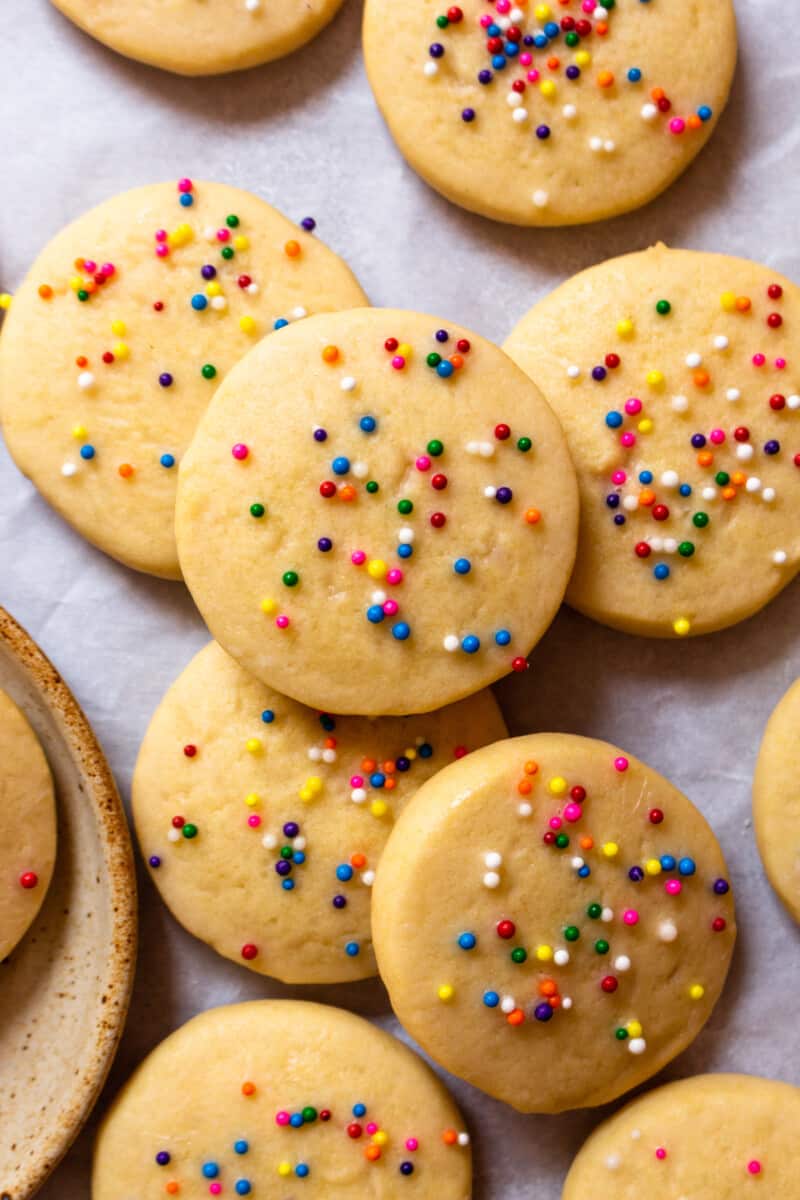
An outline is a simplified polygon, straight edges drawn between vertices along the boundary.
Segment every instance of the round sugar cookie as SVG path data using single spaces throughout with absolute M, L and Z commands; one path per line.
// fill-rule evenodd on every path
M 24 715 L 6 693 L 0 689 L 0 963 L 9 955 L 37 916 L 48 889 L 53 870 L 56 850 L 56 816 L 53 784 L 48 764 L 36 735 Z
M 632 210 L 654 198 L 686 168 L 707 141 L 727 100 L 738 52 L 732 0 L 701 6 L 687 0 L 621 0 L 604 5 L 570 0 L 542 4 L 524 0 L 465 0 L 457 7 L 426 0 L 398 8 L 391 0 L 366 0 L 363 47 L 369 80 L 390 132 L 412 167 L 433 187 L 454 203 L 493 219 L 528 226 L 559 226 L 599 220 Z
M 251 673 L 285 694 L 324 711 L 378 715 L 429 711 L 476 691 L 512 669 L 525 670 L 526 658 L 559 607 L 574 558 L 578 491 L 560 424 L 528 378 L 497 347 L 478 336 L 419 313 L 365 309 L 311 319 L 259 344 L 218 391 L 181 466 L 176 525 L 183 574 L 214 637 Z
M 689 1078 L 660 1087 L 633 1101 L 600 1125 L 582 1147 L 565 1182 L 561 1200 L 592 1200 L 612 1194 L 615 1200 L 745 1200 L 765 1190 L 771 1200 L 791 1200 L 797 1193 L 796 1131 L 800 1115 L 800 1089 L 785 1083 L 744 1075 L 713 1074 Z
M 361 1018 L 336 1008 L 303 1002 L 267 1000 L 212 1009 L 194 1018 L 160 1044 L 144 1061 L 116 1099 L 97 1136 L 92 1184 L 92 1200 L 119 1200 L 123 1196 L 179 1195 L 189 1200 L 210 1195 L 350 1200 L 381 1196 L 381 1200 L 468 1200 L 471 1195 L 471 1154 L 463 1120 L 442 1083 L 414 1053 L 396 1039 Z
M 765 730 L 756 767 L 753 786 L 754 825 L 759 851 L 769 880 L 790 913 L 800 922 L 800 679 L 790 688 L 772 713 Z
M 182 75 L 191 76 L 221 74 L 251 67 L 285 56 L 314 38 L 335 16 L 343 0 L 303 0 L 299 3 L 275 3 L 271 0 L 155 0 L 140 0 L 134 5 L 125 0 L 51 0 L 54 5 L 85 32 L 124 56 Z
M 133 780 L 133 809 L 139 842 L 164 900 L 182 924 L 219 952 L 258 971 L 294 983 L 326 983 L 363 978 L 376 972 L 370 929 L 370 894 L 377 862 L 397 816 L 421 784 L 447 763 L 508 734 L 498 707 L 489 690 L 426 716 L 369 719 L 316 713 L 260 684 L 213 642 L 194 658 L 165 696 L 144 738 Z
M 399 1020 L 426 1051 L 446 1069 L 524 1112 L 552 1112 L 607 1103 L 657 1072 L 692 1041 L 709 1017 L 725 981 L 735 939 L 734 909 L 722 853 L 708 824 L 685 796 L 644 764 L 604 742 L 561 734 L 535 734 L 494 744 L 445 769 L 423 786 L 400 818 L 381 858 L 373 891 L 373 936 L 379 969 Z
M 800 290 L 769 267 L 720 255 L 658 247 L 605 262 L 570 279 L 538 304 L 519 323 L 506 342 L 506 349 L 540 386 L 562 421 L 578 474 L 581 497 L 581 526 L 576 567 L 566 596 L 569 603 L 592 618 L 630 633 L 667 638 L 710 633 L 756 613 L 798 573 L 800 558 Z
M 181 180 L 177 183 L 149 185 L 108 200 L 63 230 L 44 248 L 15 297 L 5 321 L 0 349 L 0 418 L 11 456 L 47 499 L 87 539 L 128 566 L 169 578 L 180 577 L 173 529 L 177 467 L 202 412 L 225 374 L 263 335 L 311 313 L 365 303 L 364 295 L 348 268 L 336 255 L 257 197 L 227 185 Z

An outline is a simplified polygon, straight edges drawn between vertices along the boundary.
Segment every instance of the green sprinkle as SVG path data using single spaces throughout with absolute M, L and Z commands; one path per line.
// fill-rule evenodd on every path
M 569 839 L 568 835 L 562 833 L 558 834 L 555 840 L 555 844 L 557 848 L 561 849 L 565 848 L 569 846 Z
M 373 494 L 377 493 L 379 490 L 379 485 L 377 481 L 371 480 L 366 483 L 365 487 L 368 493 Z
M 280 851 L 280 857 L 284 859 L 288 859 L 292 858 L 293 854 L 293 847 L 284 844 Z
M 693 515 L 692 521 L 695 527 L 700 528 L 704 528 L 708 526 L 710 522 L 709 515 L 703 512 L 698 512 Z
M 610 947 L 608 941 L 599 938 L 594 944 L 594 948 L 597 953 L 601 955 L 604 955 L 608 953 Z
M 414 506 L 412 501 L 407 499 L 401 499 L 398 503 L 397 508 L 399 513 L 406 516 L 412 512 Z
M 721 471 L 715 475 L 715 481 L 718 485 L 723 487 L 728 485 L 730 481 L 730 476 L 727 472 Z
M 88 301 L 90 293 L 83 289 L 79 289 L 76 294 L 79 301 L 83 302 Z
M 310 1123 L 316 1120 L 318 1114 L 316 1109 L 312 1106 L 303 1107 L 302 1114 L 305 1123 Z
M 678 547 L 678 552 L 682 557 L 687 558 L 691 557 L 695 551 L 695 545 L 690 541 L 682 541 Z
M 221 251 L 221 255 L 224 259 L 229 260 L 233 258 L 235 252 L 233 248 L 229 246 L 224 246 Z
M 616 1039 L 622 1041 L 627 1039 L 629 1035 L 627 1030 L 622 1027 L 616 1028 L 615 1035 Z
M 444 445 L 439 439 L 433 439 L 427 443 L 427 451 L 431 456 L 436 457 L 440 456 L 444 450 Z
M 602 906 L 598 903 L 591 903 L 587 909 L 587 915 L 592 919 L 599 919 L 602 914 Z
M 577 46 L 580 41 L 579 35 L 572 30 L 565 35 L 565 44 L 571 48 Z
M 204 378 L 208 380 L 214 379 L 217 374 L 217 369 L 213 364 L 207 363 L 201 367 L 201 373 Z
M 564 936 L 567 941 L 574 942 L 578 940 L 580 936 L 580 932 L 577 926 L 571 925 L 564 928 Z
M 198 832 L 198 828 L 195 824 L 189 823 L 185 823 L 182 828 L 182 833 L 183 837 L 190 840 L 196 837 Z
M 511 953 L 511 958 L 514 963 L 521 964 L 527 960 L 527 951 L 521 947 L 514 948 Z
M 670 302 L 662 299 L 656 303 L 656 310 L 659 315 L 665 316 L 670 314 L 672 307 Z
M 431 368 L 436 368 L 442 361 L 441 355 L 436 352 L 432 352 L 427 355 L 426 360 L 427 365 Z
M 517 447 L 521 452 L 526 453 L 532 449 L 532 440 L 528 437 L 520 437 L 517 442 Z
M 237 215 L 231 214 L 226 217 L 226 225 L 231 228 L 235 228 L 239 226 L 240 221 Z
M 445 15 L 437 16 L 436 21 L 437 26 L 441 29 L 448 27 L 449 23 L 449 18 Z
M 257 518 L 262 518 L 265 514 L 266 508 L 262 503 L 256 502 L 251 505 L 249 510 L 252 517 Z
M 299 574 L 294 571 L 290 570 L 283 573 L 282 577 L 282 581 L 285 586 L 291 588 L 296 586 L 299 581 Z

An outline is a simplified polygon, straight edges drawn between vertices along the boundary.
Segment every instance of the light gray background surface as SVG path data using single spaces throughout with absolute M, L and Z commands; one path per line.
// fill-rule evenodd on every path
M 581 230 L 525 231 L 497 225 L 455 209 L 427 188 L 402 161 L 384 129 L 363 73 L 359 41 L 360 0 L 348 0 L 333 26 L 293 58 L 236 76 L 187 81 L 128 61 L 89 40 L 43 0 L 0 0 L 0 290 L 14 290 L 39 248 L 65 223 L 123 188 L 182 175 L 226 181 L 256 192 L 295 219 L 315 215 L 320 236 L 350 262 L 374 303 L 425 310 L 501 340 L 528 306 L 568 275 L 609 256 L 657 241 L 759 258 L 800 281 L 797 89 L 799 35 L 785 0 L 739 0 L 741 60 L 729 109 L 701 158 L 667 194 L 640 213 Z M 794 583 L 762 614 L 728 633 L 678 644 L 626 638 L 564 610 L 533 656 L 531 671 L 502 683 L 497 692 L 514 733 L 555 728 L 614 740 L 670 777 L 711 818 L 728 857 L 738 898 L 741 937 L 729 986 L 708 1029 L 664 1077 L 717 1069 L 765 1073 L 800 1084 L 800 935 L 764 881 L 750 829 L 750 781 L 759 739 L 770 709 L 800 671 L 800 584 Z M 208 636 L 183 586 L 135 575 L 87 545 L 57 517 L 18 473 L 0 444 L 0 599 L 58 665 L 93 723 L 126 798 L 139 741 L 160 695 Z M 144 878 L 139 971 L 127 1033 L 99 1112 L 145 1052 L 188 1017 L 209 1005 L 268 995 L 300 995 L 342 1004 L 395 1028 L 380 985 L 299 989 L 270 983 L 219 957 L 179 929 Z M 556 1200 L 570 1160 L 600 1114 L 526 1118 L 459 1084 L 454 1085 L 475 1137 L 476 1200 Z M 93 1130 L 89 1128 L 41 1194 L 44 1200 L 86 1200 Z

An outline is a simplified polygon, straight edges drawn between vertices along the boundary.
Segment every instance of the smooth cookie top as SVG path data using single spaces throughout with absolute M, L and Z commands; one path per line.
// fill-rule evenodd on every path
M 769 267 L 720 255 L 659 247 L 611 260 L 575 276 L 534 307 L 516 326 L 505 347 L 538 383 L 562 420 L 578 474 L 581 493 L 581 528 L 576 566 L 567 595 L 568 602 L 596 620 L 632 633 L 669 637 L 708 633 L 733 624 L 757 612 L 794 577 L 800 565 L 800 290 Z
M 145 736 L 134 777 L 133 807 L 138 839 L 160 892 L 179 921 L 222 954 L 255 970 L 293 983 L 334 982 L 362 978 L 376 973 L 370 926 L 370 896 L 377 862 L 397 816 L 422 782 L 448 763 L 489 742 L 506 736 L 505 724 L 489 690 L 427 716 L 369 719 L 318 714 L 264 686 L 247 673 L 214 642 L 195 657 L 164 697 Z
M 164 577 L 180 577 L 173 528 L 177 467 L 199 419 L 221 379 L 260 337 L 310 313 L 365 303 L 363 293 L 345 264 L 322 244 L 253 195 L 223 184 L 182 181 L 146 186 L 108 200 L 60 232 L 43 250 L 18 292 L 5 321 L 0 346 L 0 416 L 7 445 L 17 464 L 51 503 L 87 539 L 127 565 Z
M 156 0 L 72 0 L 52 0 L 55 6 L 87 33 L 123 55 L 183 75 L 218 74 L 250 67 L 284 56 L 310 40 L 331 20 L 340 7 L 342 0 L 304 0 L 300 3 L 274 3 L 270 0 Z
M 578 1154 L 565 1183 L 562 1200 L 590 1200 L 613 1195 L 614 1200 L 747 1200 L 764 1193 L 772 1200 L 790 1200 L 797 1195 L 796 1131 L 800 1120 L 800 1088 L 752 1076 L 716 1074 L 685 1079 L 654 1090 L 627 1105 L 597 1128 Z
M 692 1041 L 709 1017 L 725 981 L 735 939 L 734 909 L 722 853 L 708 824 L 686 797 L 644 764 L 604 742 L 561 734 L 537 734 L 493 744 L 446 768 L 421 788 L 398 822 L 380 861 L 373 893 L 373 935 L 379 968 L 397 1015 L 412 1036 L 441 1066 L 522 1111 L 551 1112 L 606 1103 L 654 1074 Z
M 428 711 L 478 690 L 510 670 L 525 670 L 527 654 L 545 631 L 560 603 L 573 562 L 577 517 L 577 490 L 563 432 L 535 386 L 497 347 L 471 332 L 410 311 L 365 309 L 316 317 L 261 342 L 220 387 L 181 466 L 176 524 L 182 572 L 215 639 L 244 667 L 278 691 L 324 711 L 381 715 Z
M 178 1196 L 183 1200 L 248 1196 L 292 1200 L 365 1200 L 366 1196 L 390 1200 L 468 1200 L 471 1195 L 471 1154 L 463 1120 L 444 1087 L 424 1063 L 403 1044 L 361 1018 L 336 1008 L 300 1002 L 270 1000 L 213 1009 L 193 1019 L 161 1043 L 145 1060 L 119 1094 L 99 1132 L 94 1161 L 92 1200 Z
M 48 764 L 37 737 L 24 715 L 5 692 L 0 689 L 0 963 L 10 954 L 34 920 L 45 898 L 53 871 L 56 849 L 56 817 L 53 784 Z
M 736 28 L 732 0 L 700 5 L 681 0 L 611 0 L 603 7 L 594 0 L 516 0 L 466 0 L 454 7 L 431 0 L 398 6 L 391 0 L 367 0 L 364 24 L 365 59 L 371 85 L 393 137 L 413 167 L 436 189 L 459 205 L 495 219 L 525 225 L 565 225 L 601 219 L 636 208 L 656 196 L 682 172 L 707 141 L 726 102 L 736 62 Z
M 759 849 L 769 880 L 796 921 L 800 921 L 800 679 L 788 690 L 770 717 L 762 741 L 753 784 L 753 806 L 755 831 Z

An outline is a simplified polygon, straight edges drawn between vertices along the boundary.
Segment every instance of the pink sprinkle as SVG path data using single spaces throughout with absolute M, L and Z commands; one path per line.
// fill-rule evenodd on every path
M 422 472 L 429 470 L 431 465 L 431 459 L 426 455 L 422 455 L 417 458 L 415 464 L 417 469 Z
M 89 274 L 94 274 L 97 269 L 97 263 L 93 260 L 84 260 L 83 269 Z
M 386 579 L 388 584 L 393 585 L 401 583 L 403 579 L 403 572 L 398 568 L 392 568 L 387 573 Z
M 165 243 L 158 243 L 155 249 L 155 252 L 158 257 L 165 257 L 169 255 L 169 246 Z
M 623 756 L 619 756 L 614 761 L 614 767 L 619 772 L 623 772 L 627 770 L 629 765 L 629 760 Z
M 716 445 L 724 444 L 726 435 L 722 429 L 713 429 L 709 435 L 712 443 Z
M 357 550 L 351 553 L 351 562 L 357 566 L 363 565 L 366 560 L 366 552 L 359 550 Z
M 748 1172 L 753 1175 L 757 1175 L 761 1173 L 762 1165 L 760 1161 L 756 1160 L 751 1160 L 747 1165 Z
M 221 242 L 225 242 L 229 241 L 230 237 L 230 230 L 224 227 L 217 230 L 216 235 L 217 240 Z
M 756 353 L 752 359 L 753 365 L 757 367 L 761 367 L 765 365 L 766 359 L 764 353 Z
M 521 65 L 525 66 L 529 66 L 532 61 L 532 56 L 529 52 L 525 52 L 520 55 L 520 61 Z
M 527 80 L 532 83 L 537 82 L 540 78 L 540 74 L 539 70 L 534 68 L 527 73 Z
M 616 485 L 622 485 L 626 482 L 627 476 L 625 471 L 617 470 L 612 475 L 612 482 Z
M 625 404 L 625 410 L 629 415 L 638 414 L 642 408 L 642 403 L 640 399 L 635 397 L 632 397 L 627 400 Z
M 390 599 L 383 604 L 383 611 L 386 616 L 394 616 L 400 608 L 396 600 Z
M 276 626 L 280 629 L 285 629 L 289 626 L 290 622 L 289 617 L 283 614 L 280 614 L 275 621 Z
M 632 909 L 624 910 L 623 917 L 624 923 L 629 926 L 635 926 L 639 921 L 639 916 L 638 911 Z
M 667 1155 L 667 1151 L 662 1147 L 658 1147 L 655 1152 L 656 1159 L 662 1160 L 666 1159 Z
M 511 7 L 510 0 L 497 0 L 496 5 L 497 12 L 501 14 L 505 14 L 509 12 Z
M 248 825 L 252 828 L 258 828 L 261 824 L 261 818 L 258 814 L 253 814 L 248 817 Z
M 183 178 L 178 181 L 178 191 L 184 193 L 193 191 L 193 185 L 191 179 L 187 178 Z
M 558 817 L 552 817 L 549 821 L 549 825 L 552 830 L 558 830 L 562 828 L 563 821 Z
M 366 1130 L 369 1135 L 372 1135 L 378 1132 L 379 1126 L 374 1122 L 369 1122 L 366 1127 Z
M 632 448 L 636 443 L 636 438 L 634 434 L 630 432 L 624 432 L 620 437 L 620 444 L 626 448 Z
M 100 274 L 108 278 L 114 275 L 116 271 L 116 267 L 113 263 L 107 262 L 100 267 Z
M 776 358 L 774 362 L 775 367 L 780 370 L 785 369 L 786 365 L 786 360 L 783 358 Z
M 564 817 L 566 821 L 573 823 L 581 819 L 582 814 L 582 809 L 580 804 L 574 803 L 570 803 L 565 806 L 564 813 Z
M 482 28 L 488 28 L 488 26 L 492 24 L 493 20 L 490 14 L 486 14 L 481 17 L 479 22 Z
M 406 359 L 398 354 L 392 358 L 391 363 L 392 367 L 396 370 L 402 370 L 405 366 Z
M 166 241 L 168 236 L 167 231 L 163 229 L 158 229 L 155 234 L 155 240 L 161 242 Z
M 583 0 L 582 8 L 585 13 L 589 14 L 593 13 L 596 7 L 596 0 Z
M 280 1126 L 285 1126 L 289 1124 L 290 1118 L 290 1113 L 284 1110 L 280 1110 L 275 1117 L 276 1124 Z
M 669 128 L 671 133 L 675 135 L 679 135 L 684 133 L 686 128 L 686 123 L 684 119 L 679 117 L 675 117 L 669 123 Z
M 239 461 L 244 461 L 249 456 L 249 450 L 246 444 L 240 443 L 236 443 L 232 448 L 231 452 L 234 458 Z
M 682 883 L 678 880 L 672 879 L 665 882 L 665 891 L 672 896 L 676 896 L 680 894 L 682 890 Z
M 219 1195 L 222 1190 L 222 1185 L 218 1182 L 214 1182 L 209 1185 L 209 1193 L 212 1195 Z
M 418 1139 L 414 1137 L 409 1137 L 405 1143 L 405 1147 L 408 1151 L 413 1152 L 417 1150 L 419 1144 Z

